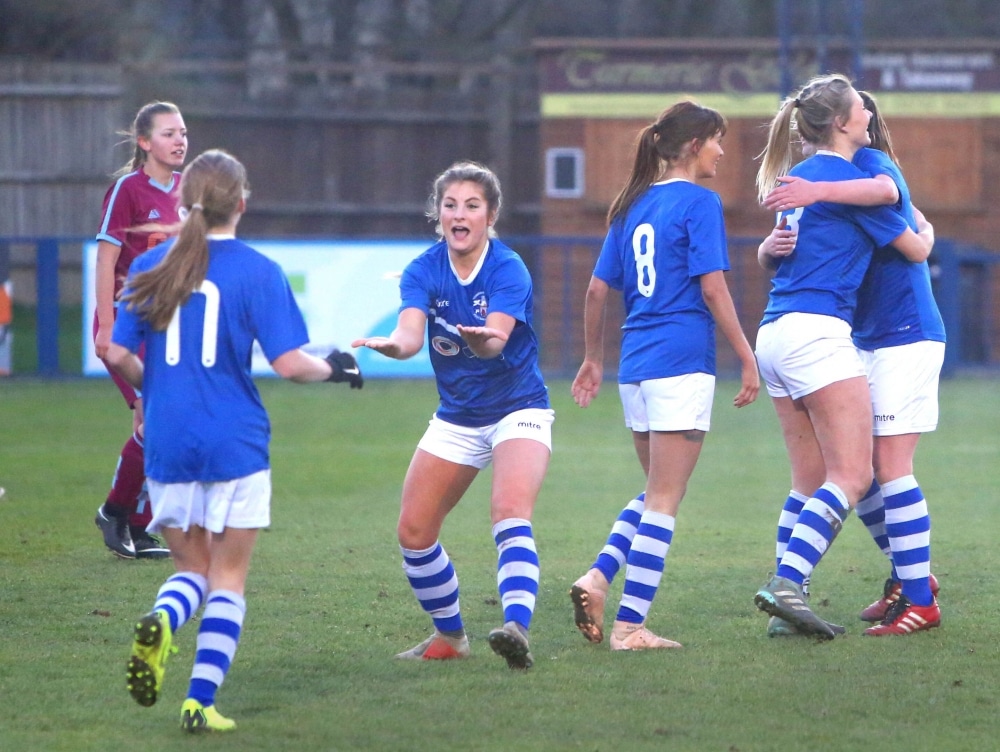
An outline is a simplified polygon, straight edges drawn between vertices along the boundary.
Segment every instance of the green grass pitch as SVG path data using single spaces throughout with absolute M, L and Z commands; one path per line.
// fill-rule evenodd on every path
M 643 485 L 612 382 L 587 411 L 573 406 L 564 380 L 550 383 L 556 413 L 553 461 L 533 520 L 543 576 L 531 636 L 535 669 L 514 674 L 487 648 L 486 633 L 501 622 L 488 510 L 488 470 L 448 519 L 441 538 L 456 565 L 473 654 L 469 661 L 412 665 L 391 658 L 423 638 L 430 628 L 402 576 L 395 532 L 400 487 L 409 458 L 437 401 L 429 381 L 372 381 L 360 393 L 329 385 L 300 386 L 262 379 L 261 390 L 272 417 L 273 525 L 260 538 L 248 584 L 245 635 L 217 702 L 240 725 L 234 734 L 191 740 L 177 728 L 194 650 L 196 623 L 178 633 L 160 701 L 149 710 L 134 704 L 123 687 L 132 621 L 150 608 L 170 562 L 119 562 L 104 549 L 93 521 L 131 423 L 119 397 L 107 380 L 0 380 L 0 601 L 0 748 L 10 750 L 323 750 L 607 750 L 679 750 L 733 752 L 768 750 L 973 750 L 994 748 L 1000 705 L 1000 594 L 998 588 L 1000 401 L 995 380 L 951 380 L 941 383 L 941 427 L 920 442 L 916 472 L 933 514 L 933 569 L 941 581 L 942 628 L 904 638 L 864 638 L 857 612 L 879 594 L 888 567 L 857 519 L 850 519 L 813 580 L 813 605 L 823 617 L 848 626 L 848 634 L 830 643 L 765 637 L 766 617 L 753 607 L 752 595 L 773 568 L 774 526 L 788 487 L 788 470 L 776 421 L 766 396 L 742 411 L 729 407 L 736 383 L 718 384 L 713 424 L 681 511 L 661 588 L 647 623 L 653 630 L 684 643 L 683 650 L 619 655 L 584 641 L 573 626 L 568 587 L 590 565 L 618 511 Z M 621 576 L 609 597 L 608 625 L 620 594 Z

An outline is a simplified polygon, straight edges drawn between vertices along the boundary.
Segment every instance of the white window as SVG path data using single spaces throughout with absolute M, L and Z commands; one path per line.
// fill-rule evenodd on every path
M 546 196 L 554 198 L 581 198 L 584 194 L 584 153 L 582 149 L 570 147 L 549 148 L 546 152 Z

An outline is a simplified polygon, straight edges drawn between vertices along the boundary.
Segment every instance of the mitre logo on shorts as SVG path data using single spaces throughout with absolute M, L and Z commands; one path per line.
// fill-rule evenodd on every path
M 452 340 L 441 335 L 432 337 L 431 344 L 435 351 L 444 356 L 449 357 L 457 355 L 461 351 L 461 347 Z
M 485 292 L 481 291 L 475 294 L 473 298 L 473 312 L 477 319 L 485 322 L 488 311 L 488 301 Z

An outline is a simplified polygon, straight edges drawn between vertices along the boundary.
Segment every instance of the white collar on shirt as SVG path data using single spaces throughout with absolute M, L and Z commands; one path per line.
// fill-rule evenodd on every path
M 850 161 L 844 155 L 834 151 L 830 150 L 821 149 L 817 149 L 814 155 L 823 155 L 839 157 L 846 161 Z
M 466 286 L 472 283 L 475 279 L 480 271 L 489 251 L 490 239 L 487 238 L 483 251 L 474 268 L 467 277 L 463 279 L 456 268 L 449 254 L 449 264 L 453 273 L 458 281 L 462 286 Z

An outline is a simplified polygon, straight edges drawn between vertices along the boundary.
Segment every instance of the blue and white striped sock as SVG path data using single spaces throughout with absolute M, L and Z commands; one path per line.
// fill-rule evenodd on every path
M 197 639 L 195 661 L 187 697 L 196 700 L 205 706 L 214 704 L 215 693 L 222 683 L 235 655 L 246 610 L 246 602 L 242 596 L 234 592 L 220 589 L 209 593 L 202 618 Z
M 872 485 L 862 500 L 858 502 L 855 508 L 859 518 L 863 523 L 876 544 L 892 563 L 892 556 L 885 525 L 885 507 L 883 501 L 882 491 L 877 481 L 873 480 Z M 890 577 L 897 579 L 894 567 Z
M 164 610 L 168 615 L 172 633 L 176 633 L 202 605 L 208 585 L 205 577 L 200 574 L 192 572 L 177 572 L 167 579 L 158 592 L 153 611 Z
M 591 567 L 600 570 L 607 581 L 611 583 L 619 571 L 621 567 L 625 565 L 640 519 L 645 507 L 644 503 L 645 493 L 641 493 L 635 498 L 622 510 L 612 528 L 606 544 Z
M 779 516 L 776 539 L 776 568 L 779 566 L 799 515 L 808 498 L 803 494 L 794 490 L 790 490 Z
M 805 504 L 799 516 L 776 574 L 799 584 L 811 576 L 813 570 L 839 532 L 850 511 L 846 497 L 836 484 L 828 482 L 823 484 Z
M 910 475 L 883 484 L 882 490 L 885 508 L 885 524 L 896 572 L 902 585 L 902 594 L 915 605 L 928 606 L 934 601 L 929 585 L 930 565 L 930 536 L 931 522 L 926 502 L 914 476 Z
M 540 568 L 530 520 L 510 518 L 496 523 L 492 529 L 498 552 L 497 580 L 505 622 L 514 621 L 529 630 L 538 592 Z
M 430 547 L 423 550 L 413 550 L 401 547 L 403 558 L 403 568 L 416 598 L 424 610 L 430 615 L 437 630 L 444 633 L 460 633 L 465 630 L 460 612 L 459 593 L 459 585 L 457 575 L 449 557 L 438 541 Z
M 672 540 L 675 522 L 674 516 L 646 509 L 643 513 L 627 559 L 623 594 L 616 620 L 631 623 L 640 624 L 644 622 L 657 591 L 665 566 L 665 558 Z

